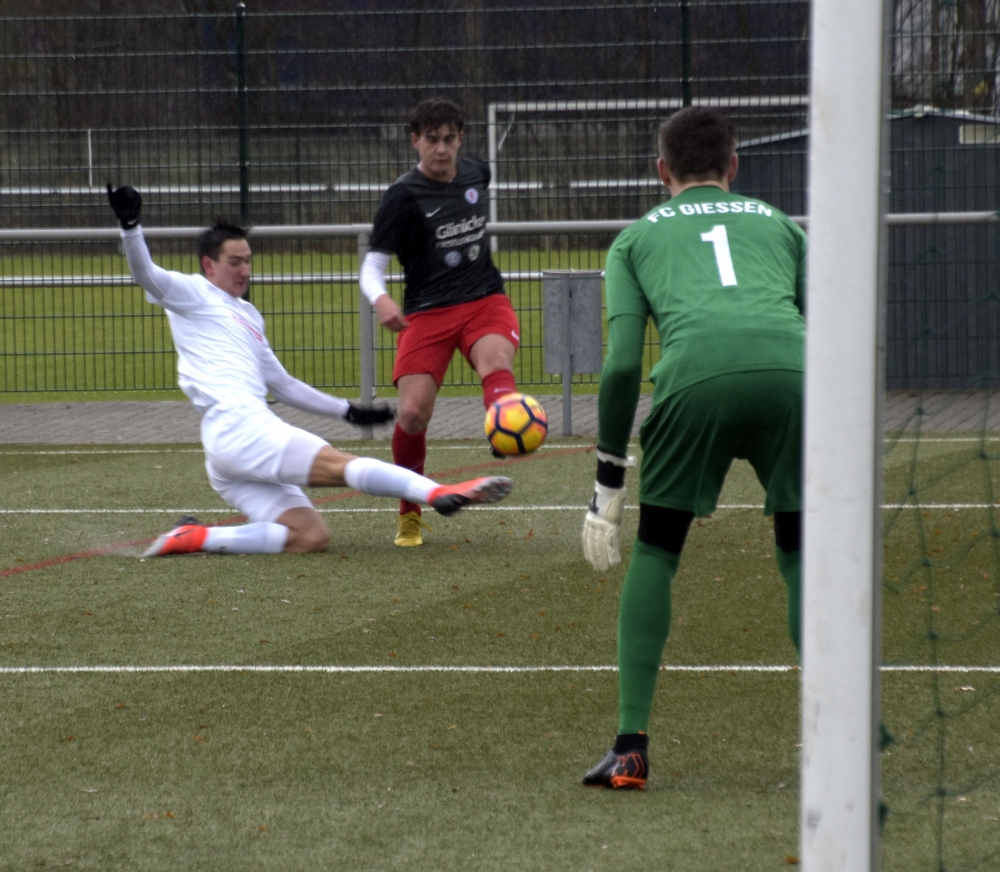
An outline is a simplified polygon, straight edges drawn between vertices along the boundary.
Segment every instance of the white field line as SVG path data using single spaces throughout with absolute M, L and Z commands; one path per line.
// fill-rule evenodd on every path
M 34 514 L 39 515 L 50 514 L 65 515 L 90 514 L 186 514 L 196 515 L 220 514 L 233 515 L 238 510 L 223 507 L 207 509 L 179 508 L 163 509 L 155 508 L 115 509 L 0 509 L 0 515 Z M 502 505 L 472 506 L 465 508 L 462 512 L 581 511 L 586 511 L 587 506 L 582 503 L 578 505 L 548 505 L 516 506 Z M 316 506 L 316 512 L 326 514 L 353 514 L 398 513 L 398 506 L 383 507 L 339 508 Z M 745 505 L 719 506 L 719 509 L 762 509 L 763 505 L 747 504 Z M 625 506 L 637 510 L 639 506 Z
M 116 455 L 204 453 L 202 447 L 182 448 L 154 448 L 144 449 L 108 449 L 10 450 L 0 450 L 0 456 Z M 885 438 L 884 442 L 893 444 L 922 442 L 943 444 L 956 443 L 1000 442 L 1000 436 L 976 437 L 907 437 Z M 428 443 L 428 451 L 469 451 L 482 452 L 483 444 L 477 441 L 468 445 L 439 445 Z M 574 443 L 559 443 L 543 445 L 540 451 L 595 447 L 596 441 Z M 377 444 L 370 442 L 364 445 L 364 452 L 382 452 L 392 450 L 389 444 Z M 632 442 L 629 447 L 636 447 L 637 443 Z
M 183 514 L 200 515 L 219 514 L 232 515 L 237 511 L 232 508 L 216 507 L 212 508 L 128 508 L 114 509 L 100 508 L 94 509 L 44 508 L 0 509 L 0 515 L 79 515 L 92 514 L 96 515 Z M 586 511 L 586 504 L 575 505 L 501 505 L 473 506 L 466 508 L 463 512 L 475 512 Z M 1000 501 L 993 504 L 981 503 L 961 503 L 883 504 L 882 508 L 888 510 L 902 509 L 939 510 L 950 510 L 1000 508 Z M 316 506 L 316 512 L 325 514 L 397 513 L 399 508 L 389 507 L 339 508 Z M 719 504 L 715 511 L 730 510 L 762 510 L 765 505 L 757 503 Z M 625 509 L 638 510 L 639 505 L 627 505 Z
M 0 456 L 46 456 L 71 455 L 75 456 L 86 455 L 121 455 L 144 454 L 167 454 L 204 453 L 202 448 L 186 448 L 184 449 L 110 449 L 56 450 L 42 450 L 38 451 L 24 450 L 0 451 Z
M 70 455 L 74 456 L 99 455 L 169 454 L 203 453 L 201 446 L 192 448 L 100 449 L 18 450 L 0 450 L 0 456 L 21 456 Z M 484 443 L 477 441 L 472 445 L 436 445 L 428 442 L 428 451 L 474 451 L 481 454 L 484 452 Z M 574 448 L 591 448 L 596 446 L 596 442 L 560 443 L 544 445 L 537 450 L 541 452 Z M 364 452 L 391 451 L 391 444 L 385 440 L 383 444 L 365 443 L 363 447 Z M 355 440 L 343 440 L 349 443 Z
M 361 666 L 341 665 L 243 665 L 227 664 L 213 665 L 179 664 L 175 665 L 146 665 L 38 666 L 0 667 L 0 675 L 53 674 L 250 673 L 392 674 L 435 673 L 495 674 L 581 673 L 617 672 L 617 666 L 611 665 L 463 666 L 429 665 L 400 666 L 376 665 Z M 714 674 L 750 673 L 757 674 L 799 672 L 800 668 L 794 665 L 714 665 L 662 665 L 660 671 L 675 673 Z M 880 667 L 884 673 L 1000 674 L 1000 666 L 972 666 L 950 665 L 928 666 L 887 666 Z
M 918 442 L 935 443 L 965 443 L 996 442 L 1000 441 L 1000 436 L 970 437 L 953 437 L 943 436 L 939 437 L 911 436 L 895 438 L 887 437 L 882 440 L 887 443 L 914 443 Z

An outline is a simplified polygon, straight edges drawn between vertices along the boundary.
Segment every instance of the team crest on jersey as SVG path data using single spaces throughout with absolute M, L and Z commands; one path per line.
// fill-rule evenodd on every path
M 479 200 L 479 193 L 477 189 L 473 188 L 468 188 L 465 192 L 464 196 L 467 202 L 471 205 L 475 205 Z
M 462 254 L 458 251 L 452 250 L 447 253 L 444 259 L 446 264 L 450 267 L 456 267 L 462 260 Z
M 478 258 L 480 251 L 480 245 L 472 245 L 468 250 L 467 256 L 470 261 L 474 261 Z

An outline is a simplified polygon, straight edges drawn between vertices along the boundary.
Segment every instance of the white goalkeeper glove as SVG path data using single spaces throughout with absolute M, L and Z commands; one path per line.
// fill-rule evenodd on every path
M 621 561 L 618 535 L 623 513 L 625 499 L 624 476 L 625 468 L 635 465 L 635 457 L 619 457 L 598 451 L 598 479 L 595 483 L 595 491 L 584 520 L 582 539 L 584 557 L 595 570 L 604 572 Z

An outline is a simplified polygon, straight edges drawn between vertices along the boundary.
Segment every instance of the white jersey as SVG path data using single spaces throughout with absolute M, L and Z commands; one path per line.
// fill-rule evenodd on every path
M 263 317 L 253 305 L 215 286 L 203 276 L 165 270 L 153 263 L 139 225 L 138 227 L 121 232 L 126 256 L 133 279 L 144 288 L 147 301 L 165 308 L 178 358 L 178 385 L 203 415 L 209 411 L 251 406 L 266 409 L 266 397 L 269 392 L 278 400 L 305 410 L 343 418 L 349 407 L 346 400 L 325 394 L 291 376 L 276 357 L 266 338 Z

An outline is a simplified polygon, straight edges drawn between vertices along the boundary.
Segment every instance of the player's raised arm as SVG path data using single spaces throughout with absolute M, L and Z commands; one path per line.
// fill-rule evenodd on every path
M 143 235 L 140 220 L 142 200 L 138 191 L 127 185 L 115 189 L 108 181 L 107 188 L 109 203 L 122 229 L 123 248 L 133 279 L 146 291 L 147 299 L 155 304 L 176 308 L 182 307 L 188 295 L 184 281 L 178 281 L 179 275 L 163 269 L 153 262 Z
M 140 194 L 130 186 L 122 186 L 114 190 L 110 181 L 106 184 L 109 202 L 123 230 L 130 230 L 138 225 L 141 212 L 142 199 Z

